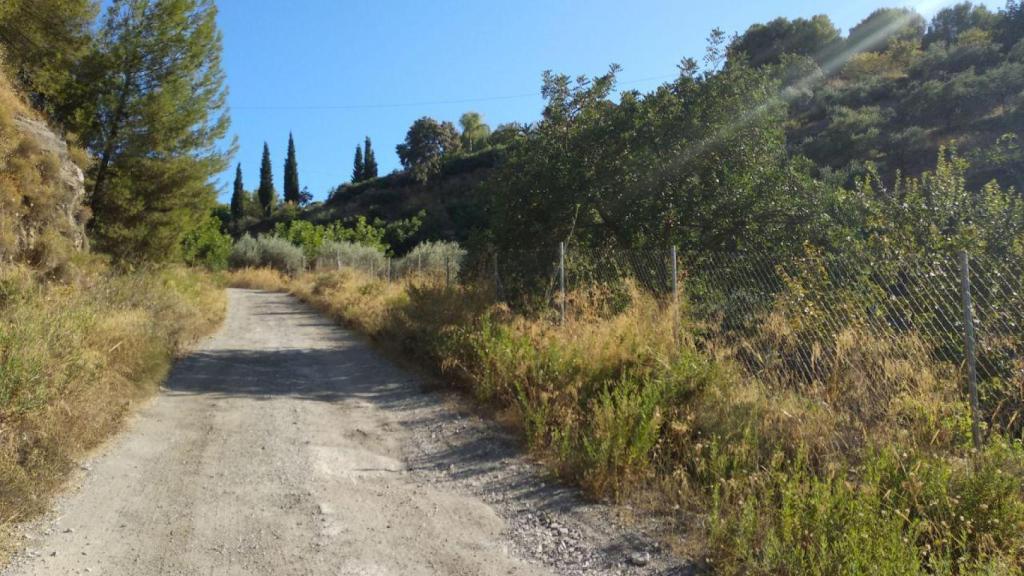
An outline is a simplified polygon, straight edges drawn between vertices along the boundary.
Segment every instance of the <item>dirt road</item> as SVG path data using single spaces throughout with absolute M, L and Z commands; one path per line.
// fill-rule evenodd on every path
M 622 528 L 609 508 L 583 503 L 573 491 L 553 483 L 518 455 L 513 441 L 492 425 L 464 412 L 450 396 L 425 391 L 420 379 L 382 358 L 356 336 L 341 329 L 289 296 L 255 291 L 230 290 L 228 317 L 221 330 L 175 367 L 162 393 L 135 416 L 125 432 L 84 465 L 80 477 L 48 518 L 27 529 L 25 550 L 3 573 L 8 576 L 85 574 L 122 575 L 416 575 L 685 574 L 689 569 L 665 555 L 642 530 Z

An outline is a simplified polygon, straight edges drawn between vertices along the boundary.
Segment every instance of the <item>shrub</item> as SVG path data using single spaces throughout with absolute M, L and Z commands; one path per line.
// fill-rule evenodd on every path
M 258 240 L 260 264 L 274 269 L 289 275 L 294 275 L 303 271 L 306 266 L 306 259 L 302 249 L 281 238 L 262 236 Z
M 244 268 L 257 267 L 261 265 L 260 247 L 259 242 L 248 234 L 244 234 L 233 246 L 229 257 L 229 263 L 232 268 Z
M 195 266 L 204 266 L 211 270 L 222 270 L 228 267 L 229 256 L 233 253 L 231 238 L 221 231 L 221 220 L 214 216 L 210 216 L 197 228 L 186 236 L 183 241 L 183 256 L 186 263 Z
M 382 274 L 387 268 L 387 258 L 381 250 L 375 247 L 351 242 L 339 241 L 329 241 L 320 246 L 316 255 L 316 269 L 339 269 L 343 267 L 351 267 L 372 275 Z
M 306 259 L 302 249 L 284 239 L 270 236 L 261 236 L 257 240 L 246 234 L 236 242 L 232 249 L 229 259 L 231 267 L 236 269 L 266 266 L 285 274 L 292 275 L 298 274 L 306 268 Z
M 393 263 L 394 272 L 399 276 L 405 276 L 418 274 L 438 276 L 449 273 L 453 279 L 458 276 L 463 261 L 467 252 L 454 242 L 436 241 L 427 241 L 418 245 L 405 256 Z
M 80 270 L 83 278 L 73 283 L 39 284 L 29 271 L 19 266 L 0 267 L 0 382 L 0 519 L 0 541 L 7 522 L 21 520 L 45 510 L 48 496 L 56 490 L 73 468 L 73 462 L 116 430 L 134 402 L 156 391 L 175 356 L 189 343 L 212 330 L 221 321 L 225 307 L 224 293 L 206 274 L 182 266 L 115 275 L 93 261 L 93 270 Z

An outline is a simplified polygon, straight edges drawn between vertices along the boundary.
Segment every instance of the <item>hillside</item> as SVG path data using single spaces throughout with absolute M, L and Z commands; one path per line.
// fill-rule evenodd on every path
M 238 232 L 256 235 L 271 231 L 277 223 L 294 219 L 306 220 L 316 224 L 349 221 L 361 216 L 370 221 L 393 222 L 422 217 L 422 223 L 415 234 L 402 242 L 391 247 L 397 254 L 403 254 L 419 243 L 432 240 L 444 240 L 465 243 L 486 224 L 487 193 L 485 185 L 505 156 L 504 148 L 499 146 L 486 149 L 478 153 L 457 156 L 446 160 L 438 173 L 425 182 L 418 181 L 408 173 L 400 171 L 355 184 L 347 183 L 333 189 L 327 201 L 293 213 L 284 212 L 252 224 Z
M 772 70 L 785 87 L 789 111 L 786 133 L 790 151 L 810 158 L 823 169 L 853 176 L 864 174 L 866 163 L 874 163 L 884 177 L 891 178 L 898 172 L 915 176 L 929 168 L 941 146 L 955 146 L 964 151 L 973 166 L 967 177 L 975 187 L 995 178 L 1003 185 L 1024 189 L 1020 136 L 1024 128 L 1024 13 L 1018 3 L 1010 2 L 1000 11 L 965 1 L 939 11 L 929 22 L 911 9 L 877 9 L 844 36 L 825 14 L 791 20 L 782 17 L 750 28 L 731 43 L 732 58 L 748 60 L 752 65 Z
M 78 252 L 86 248 L 85 224 L 89 213 L 84 204 L 85 182 L 81 165 L 89 160 L 82 151 L 69 149 L 67 143 L 52 130 L 37 112 L 32 111 L 4 77 L 0 74 L 0 263 L 23 263 L 45 273 L 57 272 Z

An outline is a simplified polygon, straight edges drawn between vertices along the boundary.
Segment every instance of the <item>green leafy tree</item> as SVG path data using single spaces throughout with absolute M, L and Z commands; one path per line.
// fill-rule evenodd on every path
M 783 55 L 788 54 L 812 57 L 820 63 L 834 56 L 841 43 L 840 32 L 826 15 L 817 15 L 809 19 L 799 18 L 792 20 L 785 18 L 778 18 L 765 24 L 754 24 L 732 42 L 731 50 L 745 54 L 748 58 L 751 65 L 758 66 L 779 63 Z
M 264 216 L 271 216 L 276 206 L 277 198 L 277 194 L 273 183 L 272 166 L 268 143 L 264 143 L 260 172 L 260 178 L 259 187 L 257 191 L 257 197 Z
M 488 138 L 491 133 L 490 127 L 482 121 L 482 116 L 476 112 L 467 112 L 461 116 L 459 122 L 462 129 L 461 140 L 462 147 L 470 151 L 477 150 L 486 145 Z
M 997 26 L 996 35 L 997 39 L 1007 51 L 1013 49 L 1024 36 L 1024 2 L 1017 0 L 1008 0 L 1004 9 L 1000 14 L 1001 18 Z
M 97 13 L 97 3 L 92 0 L 4 0 L 0 5 L 0 44 L 4 48 L 3 63 L 10 76 L 29 97 L 33 105 L 63 122 L 68 122 L 78 106 L 84 104 L 74 72 L 94 47 L 91 29 Z
M 284 170 L 284 201 L 297 206 L 300 202 L 300 193 L 299 180 L 297 162 L 294 142 L 291 132 L 290 134 Z
M 216 216 L 210 216 L 184 236 L 183 240 L 182 255 L 185 262 L 193 266 L 203 266 L 213 270 L 223 270 L 227 268 L 229 258 L 232 248 L 232 238 L 222 231 L 222 220 Z
M 355 149 L 353 168 L 351 179 L 352 183 L 359 183 L 365 179 L 365 165 L 363 155 L 362 147 L 357 145 Z
M 505 123 L 497 126 L 488 139 L 489 146 L 508 146 L 525 138 L 529 131 L 529 126 L 516 123 Z
M 223 169 L 231 152 L 217 146 L 228 130 L 225 79 L 221 66 L 221 36 L 216 23 L 216 8 L 211 0 L 116 0 L 111 3 L 99 31 L 95 70 L 104 72 L 83 86 L 91 90 L 95 119 L 84 131 L 85 143 L 99 157 L 91 176 L 92 233 L 98 246 L 118 258 L 128 260 L 164 260 L 177 257 L 182 237 L 205 220 L 217 197 L 212 178 Z
M 232 219 L 237 221 L 242 219 L 245 215 L 246 209 L 246 193 L 244 187 L 241 166 L 239 162 L 236 167 L 236 173 L 233 185 L 233 193 L 231 199 L 230 210 Z
M 432 176 L 439 172 L 444 157 L 458 151 L 460 147 L 460 140 L 458 132 L 451 122 L 440 122 L 428 117 L 422 117 L 414 122 L 407 132 L 404 142 L 396 146 L 396 150 L 403 166 L 420 182 L 425 182 Z
M 825 190 L 811 178 L 809 162 L 789 159 L 783 127 L 787 110 L 771 72 L 737 61 L 717 71 L 700 72 L 696 62 L 685 61 L 679 79 L 647 95 L 624 91 L 617 104 L 610 100 L 618 68 L 613 66 L 608 74 L 595 78 L 576 78 L 546 72 L 542 92 L 547 101 L 542 119 L 522 142 L 510 148 L 509 158 L 487 185 L 490 198 L 490 242 L 511 253 L 528 239 L 532 245 L 553 246 L 563 239 L 593 247 L 679 246 L 686 255 L 753 250 L 761 246 L 773 246 L 777 252 L 794 252 L 822 226 L 822 216 L 814 210 Z M 723 37 L 718 35 L 709 48 L 709 62 L 724 56 Z
M 378 166 L 372 146 L 371 139 L 367 136 L 364 142 L 364 168 L 363 179 L 367 180 L 379 177 L 378 176 Z
M 846 41 L 847 50 L 855 52 L 872 51 L 883 51 L 895 42 L 900 41 L 920 42 L 924 36 L 927 25 L 923 17 L 913 9 L 907 8 L 882 8 L 875 11 L 851 29 Z
M 923 40 L 925 49 L 934 42 L 943 42 L 947 44 L 953 44 L 957 41 L 961 34 L 971 29 L 976 29 L 990 31 L 997 27 L 1000 19 L 998 15 L 992 12 L 983 5 L 975 5 L 970 2 L 961 2 L 953 6 L 942 9 L 933 17 Z

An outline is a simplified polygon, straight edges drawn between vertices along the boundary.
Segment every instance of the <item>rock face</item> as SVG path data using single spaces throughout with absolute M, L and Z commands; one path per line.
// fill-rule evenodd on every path
M 83 208 L 86 193 L 84 173 L 71 157 L 66 141 L 49 128 L 45 123 L 25 116 L 15 116 L 14 123 L 23 139 L 31 141 L 40 153 L 50 155 L 57 160 L 57 172 L 50 177 L 56 181 L 50 183 L 54 187 L 56 216 L 60 222 L 53 222 L 60 234 L 66 238 L 74 249 L 79 251 L 88 250 L 88 243 L 85 231 L 86 212 Z

